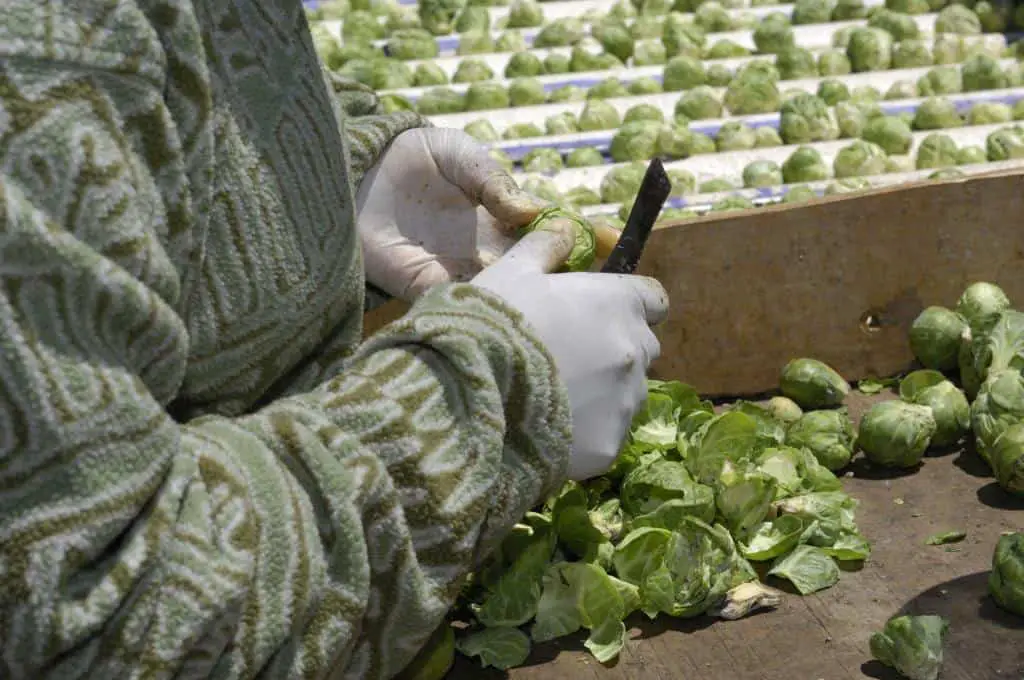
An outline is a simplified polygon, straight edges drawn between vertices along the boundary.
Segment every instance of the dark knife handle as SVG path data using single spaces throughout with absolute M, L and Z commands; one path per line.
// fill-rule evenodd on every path
M 660 159 L 654 159 L 648 167 L 636 199 L 632 207 L 624 228 L 616 244 L 601 270 L 602 273 L 633 274 L 639 265 L 642 252 L 659 214 L 671 190 L 671 184 Z

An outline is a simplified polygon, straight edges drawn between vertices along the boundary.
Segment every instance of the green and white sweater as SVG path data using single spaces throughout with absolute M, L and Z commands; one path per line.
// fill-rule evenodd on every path
M 5 0 L 0 16 L 0 678 L 387 678 L 402 670 L 444 615 L 468 570 L 530 506 L 557 487 L 565 473 L 570 435 L 568 402 L 548 353 L 502 302 L 468 285 L 439 286 L 407 315 L 360 346 L 364 281 L 353 210 L 355 186 L 391 138 L 424 122 L 410 114 L 383 115 L 372 91 L 338 79 L 325 86 L 299 0 Z

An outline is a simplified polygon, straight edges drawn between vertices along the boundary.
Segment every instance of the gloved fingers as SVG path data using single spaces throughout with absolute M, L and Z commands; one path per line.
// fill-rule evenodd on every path
M 546 228 L 529 233 L 512 246 L 506 253 L 483 272 L 482 276 L 495 280 L 518 278 L 525 274 L 543 274 L 553 272 L 563 265 L 574 245 L 574 233 L 572 224 L 564 220 L 552 220 Z
M 650 365 L 660 357 L 661 349 L 660 342 L 649 326 L 642 329 L 639 344 L 642 348 L 645 360 L 644 365 L 645 372 L 650 366 Z
M 503 231 L 512 232 L 528 224 L 546 207 L 546 203 L 522 190 L 513 179 L 489 154 L 488 149 L 460 130 L 444 128 L 424 129 L 432 156 L 442 176 L 463 191 L 469 200 L 476 205 L 482 205 L 496 220 Z
M 641 310 L 649 326 L 654 326 L 664 321 L 668 314 L 668 296 L 663 286 L 655 279 L 649 277 L 632 275 L 616 275 L 620 283 L 626 286 L 635 299 Z

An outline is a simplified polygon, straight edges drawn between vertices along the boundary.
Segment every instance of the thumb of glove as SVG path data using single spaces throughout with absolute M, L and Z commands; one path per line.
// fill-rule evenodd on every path
M 494 291 L 525 275 L 535 275 L 551 273 L 560 268 L 569 256 L 574 246 L 574 226 L 567 220 L 551 220 L 544 228 L 528 233 L 514 245 L 500 258 L 473 279 L 473 284 Z

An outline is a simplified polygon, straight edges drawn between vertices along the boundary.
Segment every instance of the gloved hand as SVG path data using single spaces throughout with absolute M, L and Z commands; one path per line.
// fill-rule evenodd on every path
M 573 245 L 572 226 L 566 221 L 564 231 L 543 230 L 528 234 L 492 265 L 470 282 L 495 294 L 520 311 L 552 355 L 561 378 L 567 388 L 572 415 L 573 444 L 568 476 L 577 481 L 604 473 L 615 460 L 632 419 L 646 399 L 646 375 L 648 367 L 660 354 L 660 345 L 650 328 L 665 319 L 668 309 L 667 291 L 655 280 L 645 277 L 590 273 L 550 274 L 563 263 Z
M 515 230 L 531 222 L 546 204 L 518 188 L 513 179 L 488 154 L 487 149 L 461 130 L 438 128 L 418 128 L 399 134 L 361 182 L 356 195 L 357 228 L 361 239 L 367 281 L 393 296 L 410 301 L 435 284 L 468 280 L 513 245 Z

